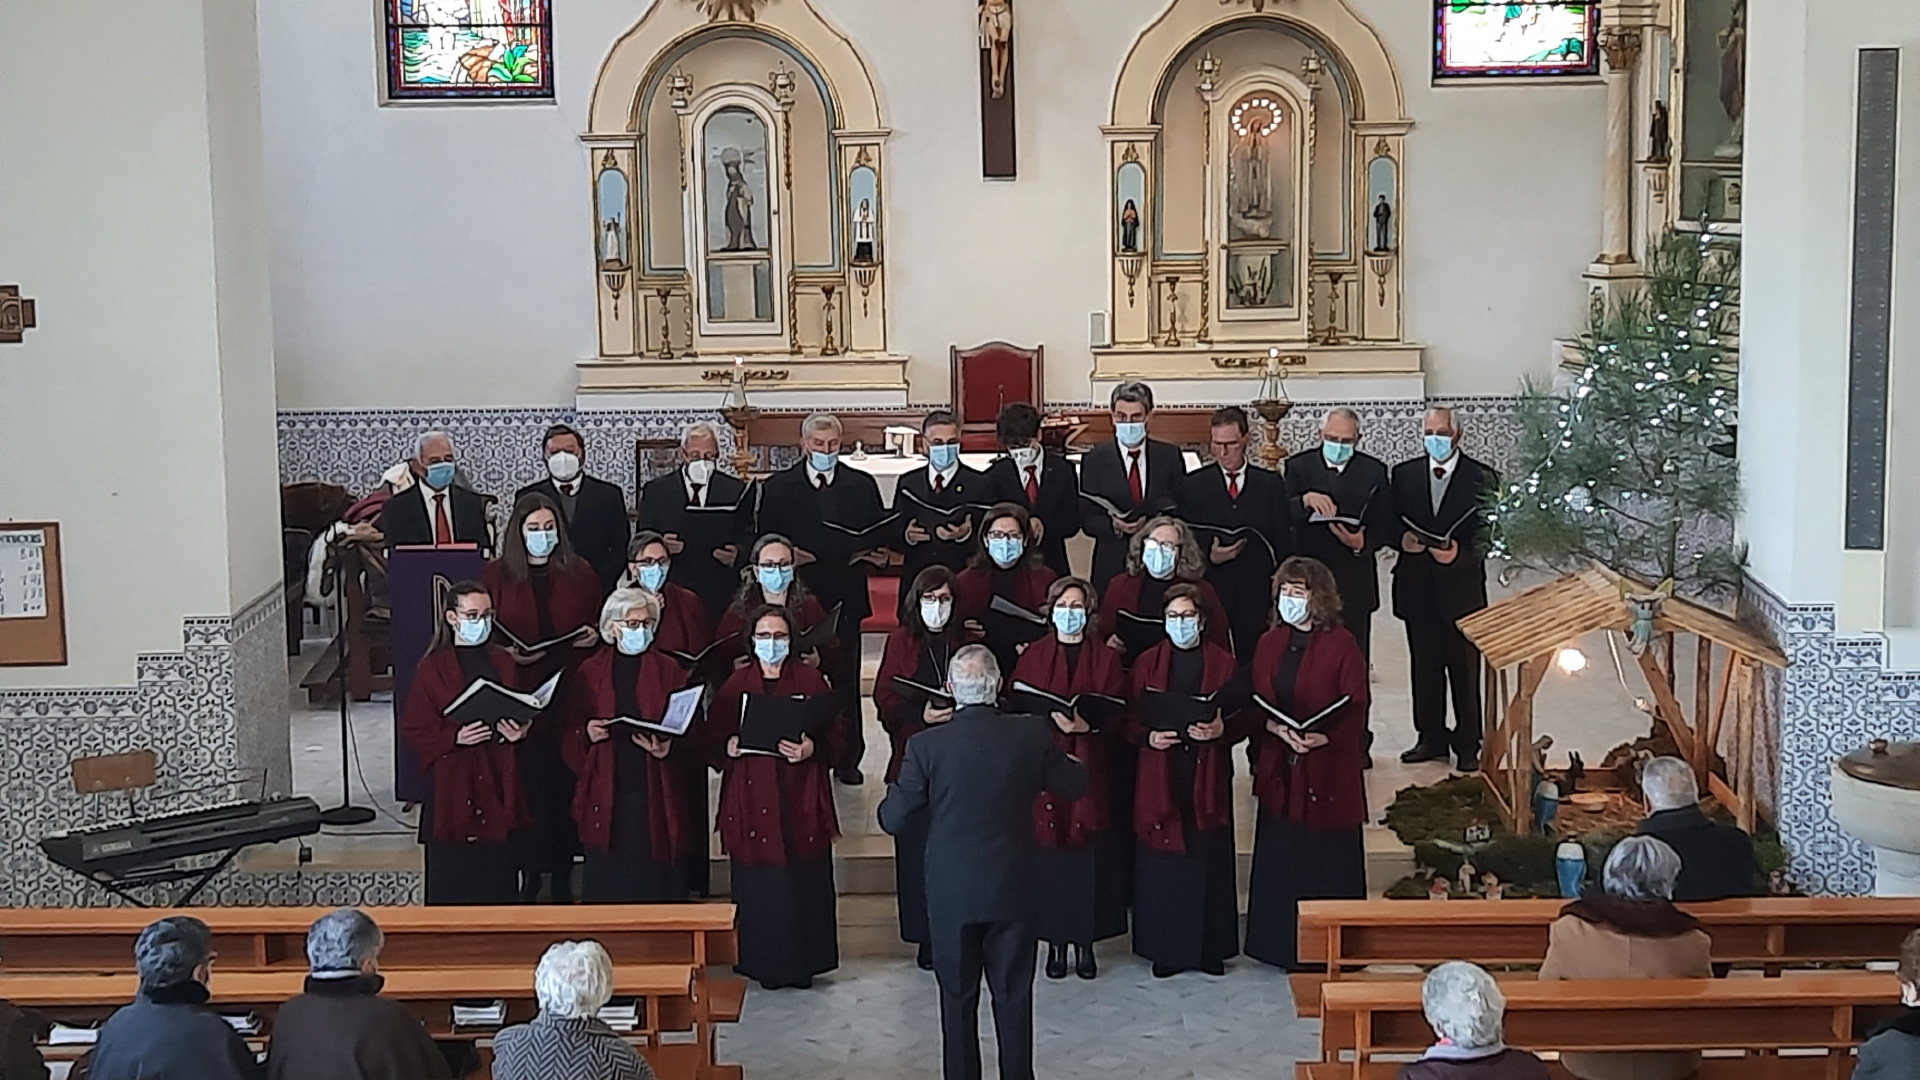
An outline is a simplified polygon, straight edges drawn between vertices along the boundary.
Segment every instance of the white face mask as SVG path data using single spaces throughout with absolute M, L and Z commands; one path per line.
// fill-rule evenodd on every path
M 547 466 L 552 479 L 562 483 L 570 482 L 578 476 L 581 470 L 581 462 L 578 456 L 568 451 L 559 451 L 550 455 L 547 460 Z
M 929 630 L 941 631 L 950 619 L 953 603 L 951 599 L 935 599 L 923 597 L 920 602 L 920 611 L 922 620 Z
M 1010 451 L 1010 455 L 1016 464 L 1023 470 L 1039 462 L 1042 450 L 1039 446 L 1029 446 L 1014 449 Z
M 704 484 L 709 483 L 716 469 L 716 462 L 710 459 L 696 459 L 686 463 L 686 474 L 689 481 L 696 484 Z

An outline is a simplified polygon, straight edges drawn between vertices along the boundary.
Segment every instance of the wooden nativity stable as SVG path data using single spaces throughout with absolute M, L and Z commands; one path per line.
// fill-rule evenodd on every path
M 1754 791 L 1760 753 L 1756 730 L 1765 667 L 1784 669 L 1788 661 L 1780 649 L 1763 635 L 1712 609 L 1676 596 L 1662 600 L 1653 618 L 1654 643 L 1635 657 L 1652 690 L 1655 714 L 1693 767 L 1703 792 L 1709 792 L 1750 831 L 1755 821 Z M 1533 831 L 1534 698 L 1558 651 L 1594 630 L 1629 632 L 1634 615 L 1622 592 L 1648 593 L 1653 590 L 1596 565 L 1535 586 L 1458 620 L 1459 627 L 1483 653 L 1486 731 L 1482 770 L 1507 825 L 1519 835 Z M 1694 715 L 1689 719 L 1676 692 L 1676 639 L 1688 633 L 1696 637 Z M 1716 655 L 1721 661 L 1715 690 Z

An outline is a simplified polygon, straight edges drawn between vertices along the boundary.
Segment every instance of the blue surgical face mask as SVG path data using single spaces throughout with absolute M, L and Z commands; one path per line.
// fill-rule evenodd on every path
M 666 580 L 669 568 L 667 564 L 647 564 L 639 566 L 635 581 L 642 587 L 650 591 L 659 592 Z
M 427 486 L 437 491 L 446 489 L 454 480 L 458 468 L 454 462 L 436 462 L 427 467 L 424 480 Z
M 1169 638 L 1177 648 L 1190 648 L 1198 641 L 1200 633 L 1198 615 L 1167 615 L 1164 620 L 1165 629 Z
M 779 665 L 787 659 L 790 649 L 790 640 L 785 638 L 754 638 L 753 645 L 755 656 L 761 662 L 768 665 Z
M 1300 626 L 1306 623 L 1308 615 L 1308 602 L 1306 598 L 1282 594 L 1277 599 L 1277 612 L 1282 622 L 1295 626 Z
M 928 457 L 931 464 L 937 470 L 944 471 L 954 466 L 959 460 L 960 446 L 956 443 L 945 443 L 928 446 Z
M 1355 450 L 1354 445 L 1329 441 L 1324 441 L 1321 445 L 1324 461 L 1331 466 L 1338 466 L 1343 465 L 1351 459 Z
M 638 655 L 646 651 L 654 639 L 654 627 L 649 623 L 638 628 L 620 626 L 617 645 L 620 652 L 627 655 Z
M 454 623 L 456 642 L 462 646 L 477 646 L 486 642 L 490 637 L 492 626 L 492 617 L 484 617 L 477 619 L 460 618 Z
M 1015 537 L 991 537 L 987 537 L 987 549 L 992 560 L 1002 569 L 1009 568 L 1019 561 L 1024 551 L 1024 541 Z
M 790 566 L 771 567 L 767 566 L 755 566 L 757 580 L 764 594 L 781 595 L 786 593 L 792 584 L 794 576 L 794 568 Z
M 1452 456 L 1454 449 L 1453 439 L 1450 435 L 1436 434 L 1426 434 L 1423 439 L 1425 447 L 1430 458 L 1437 462 L 1443 462 Z
M 822 473 L 832 472 L 837 464 L 839 454 L 835 452 L 810 451 L 809 456 L 809 463 L 814 471 Z
M 1142 562 L 1144 567 L 1152 577 L 1163 580 L 1169 578 L 1173 574 L 1177 559 L 1175 548 L 1149 539 L 1142 546 Z
M 1138 447 L 1145 441 L 1147 431 L 1145 422 L 1115 422 L 1115 428 L 1116 436 L 1121 445 L 1130 448 Z
M 528 553 L 532 558 L 543 559 L 551 555 L 558 546 L 558 535 L 556 530 L 528 529 L 523 531 Z
M 1078 635 L 1084 632 L 1088 619 L 1085 607 L 1069 607 L 1057 606 L 1052 609 L 1051 616 L 1054 627 L 1061 635 L 1068 636 Z

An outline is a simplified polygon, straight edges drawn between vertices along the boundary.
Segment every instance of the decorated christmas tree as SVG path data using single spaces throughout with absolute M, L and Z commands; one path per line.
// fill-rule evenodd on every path
M 1739 585 L 1746 552 L 1732 537 L 1740 500 L 1738 468 L 1732 454 L 1736 415 L 1738 256 L 1704 231 L 1697 235 L 1670 233 L 1649 254 L 1646 285 L 1594 310 L 1587 332 L 1577 342 L 1580 366 L 1551 388 L 1528 384 L 1521 407 L 1523 435 L 1518 457 L 1525 471 L 1511 480 L 1492 508 L 1496 551 L 1522 566 L 1564 572 L 1595 563 L 1655 586 L 1671 579 L 1680 593 L 1706 597 L 1724 596 Z

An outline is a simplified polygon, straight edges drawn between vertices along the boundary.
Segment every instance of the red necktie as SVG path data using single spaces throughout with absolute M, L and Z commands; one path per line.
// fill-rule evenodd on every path
M 934 477 L 933 488 L 933 493 L 938 494 L 944 492 L 944 477 L 936 472 Z
M 1228 489 L 1230 500 L 1237 501 L 1240 491 L 1240 484 L 1238 474 L 1229 474 L 1227 479 Z
M 702 497 L 703 484 L 695 483 L 691 485 L 692 493 L 692 505 L 696 507 L 700 507 L 704 505 Z
M 445 493 L 434 495 L 435 505 L 435 544 L 442 546 L 452 544 L 453 538 L 446 507 L 446 498 Z
M 1442 467 L 1435 467 L 1433 470 L 1433 475 L 1435 479 L 1445 479 L 1447 474 L 1445 469 Z
M 825 491 L 828 486 L 828 481 L 824 473 L 816 474 L 816 485 L 818 490 Z
M 1037 507 L 1039 492 L 1039 487 L 1037 479 L 1037 466 L 1027 466 L 1026 493 L 1030 507 Z
M 1128 477 L 1131 495 L 1136 508 L 1143 500 L 1143 485 L 1140 470 L 1140 454 L 1137 450 L 1131 452 Z

